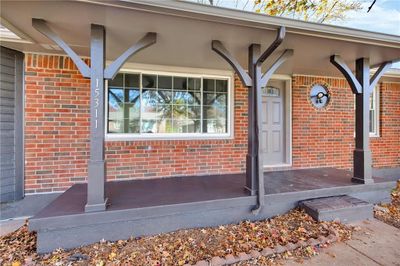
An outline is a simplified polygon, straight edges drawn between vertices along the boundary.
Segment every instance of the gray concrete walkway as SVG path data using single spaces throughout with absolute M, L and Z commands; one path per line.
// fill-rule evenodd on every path
M 355 265 L 359 266 L 364 265 L 400 265 L 400 230 L 394 227 L 374 219 L 369 221 L 359 222 L 353 225 L 360 227 L 361 229 L 355 232 L 352 239 L 344 243 L 338 243 L 324 249 L 322 249 L 319 255 L 301 263 L 290 261 L 286 261 L 285 265 L 289 266 L 302 265 L 328 265 L 332 266 L 337 265 Z

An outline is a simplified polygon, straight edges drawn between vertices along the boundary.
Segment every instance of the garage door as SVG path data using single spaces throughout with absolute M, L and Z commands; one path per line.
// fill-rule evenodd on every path
M 0 47 L 0 202 L 7 202 L 17 200 L 23 198 L 23 106 L 23 54 L 17 51 Z

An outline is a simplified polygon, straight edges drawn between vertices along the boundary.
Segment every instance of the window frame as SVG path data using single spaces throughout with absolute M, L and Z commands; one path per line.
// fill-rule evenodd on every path
M 370 131 L 369 134 L 370 137 L 380 137 L 380 113 L 379 106 L 380 108 L 380 84 L 377 84 L 374 88 L 372 92 L 374 112 L 373 122 L 375 126 L 375 131 L 373 132 Z M 371 110 L 370 108 L 369 111 Z
M 183 76 L 197 78 L 201 78 L 201 91 L 203 96 L 203 79 L 225 79 L 228 83 L 227 97 L 228 95 L 227 104 L 227 133 L 108 133 L 108 80 L 105 84 L 105 117 L 104 115 L 105 123 L 105 141 L 130 141 L 153 140 L 189 140 L 226 139 L 233 139 L 234 135 L 234 88 L 233 75 L 222 74 L 218 74 L 218 70 L 215 70 L 215 74 L 200 74 L 200 71 L 193 72 L 171 71 L 164 71 L 140 69 L 121 69 L 118 73 L 139 74 L 140 84 L 140 102 L 142 102 L 142 92 L 143 88 L 142 83 L 142 75 L 161 75 L 181 77 Z M 142 115 L 142 105 L 140 105 L 140 125 L 141 127 Z M 203 109 L 203 98 L 202 96 L 201 103 Z M 202 129 L 203 119 L 201 119 L 201 127 Z M 206 72 L 209 73 L 210 69 Z

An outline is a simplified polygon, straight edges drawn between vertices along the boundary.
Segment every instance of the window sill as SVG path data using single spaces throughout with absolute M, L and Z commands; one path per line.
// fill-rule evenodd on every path
M 184 135 L 164 135 L 156 134 L 158 135 L 150 134 L 135 135 L 125 134 L 106 134 L 105 139 L 106 142 L 115 141 L 150 141 L 155 140 L 153 141 L 162 140 L 231 140 L 235 138 L 230 134 L 201 135 L 196 134 Z

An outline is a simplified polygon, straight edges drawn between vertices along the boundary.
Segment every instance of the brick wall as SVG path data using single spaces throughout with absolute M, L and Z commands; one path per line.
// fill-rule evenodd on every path
M 86 181 L 89 141 L 89 81 L 81 76 L 71 60 L 63 56 L 27 54 L 25 64 L 25 92 L 26 96 L 25 119 L 25 154 L 26 166 L 25 181 L 26 193 L 62 191 L 74 183 Z M 237 78 L 235 81 L 234 130 L 235 139 L 223 140 L 114 141 L 106 143 L 107 180 L 216 173 L 236 173 L 245 171 L 245 157 L 247 146 L 247 90 Z M 353 97 L 346 82 L 342 79 L 293 76 L 293 166 L 297 168 L 325 166 L 332 166 L 342 168 L 351 168 L 352 161 L 354 122 Z M 400 166 L 399 158 L 400 140 L 398 135 L 400 122 L 400 84 L 382 84 L 381 95 L 381 137 L 372 140 L 373 160 L 375 166 Z M 308 101 L 309 86 L 316 81 L 328 83 L 333 96 L 329 107 L 325 110 L 319 111 L 312 108 Z
M 26 193 L 30 193 L 54 191 L 62 191 L 68 188 L 72 183 L 85 181 L 87 173 L 89 125 L 89 81 L 81 76 L 72 62 L 68 57 L 27 54 L 25 64 L 26 121 L 25 132 L 25 148 L 26 166 L 25 181 Z M 247 144 L 247 89 L 242 86 L 239 80 L 235 80 L 234 107 L 234 126 L 235 138 L 227 140 L 129 141 L 106 142 L 107 180 L 121 179 L 215 173 L 236 173 L 245 171 L 245 156 Z
M 354 144 L 354 97 L 345 79 L 323 77 L 301 76 L 294 75 L 292 84 L 293 132 L 293 167 L 300 168 L 328 166 L 346 169 L 352 169 Z M 400 116 L 400 83 L 381 83 L 380 88 L 380 113 L 379 117 L 380 127 L 380 136 L 370 138 L 373 163 L 373 167 L 400 167 L 400 161 Z M 332 96 L 328 107 L 322 110 L 316 110 L 309 102 L 308 96 L 310 87 L 317 82 L 327 85 Z

